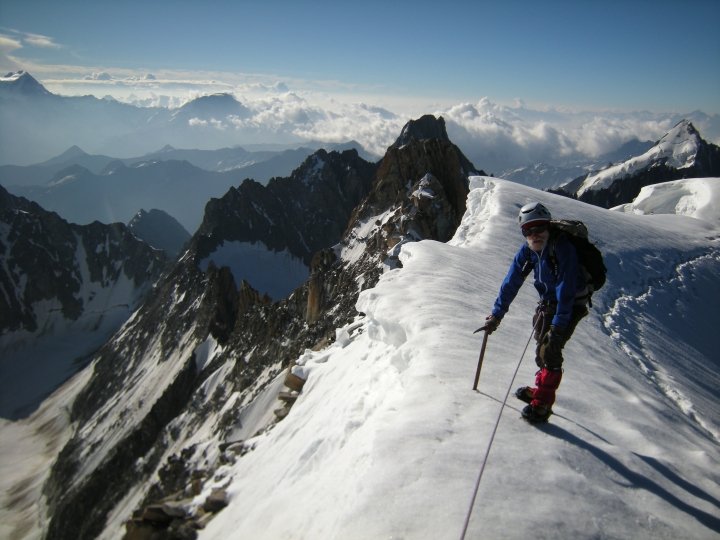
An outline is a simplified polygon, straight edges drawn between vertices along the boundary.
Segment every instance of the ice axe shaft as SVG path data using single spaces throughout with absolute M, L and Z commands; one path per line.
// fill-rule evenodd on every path
M 478 329 L 474 333 L 481 331 L 485 331 L 482 343 L 476 372 L 474 381 L 473 390 L 477 390 L 483 361 L 485 353 L 488 338 L 489 334 L 485 326 Z

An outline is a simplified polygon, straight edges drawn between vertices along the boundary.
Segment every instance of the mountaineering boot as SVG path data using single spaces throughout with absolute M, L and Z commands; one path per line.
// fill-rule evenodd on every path
M 533 398 L 534 393 L 534 389 L 528 386 L 524 386 L 517 389 L 515 393 L 515 397 L 524 402 L 530 404 Z
M 533 405 L 528 405 L 522 409 L 522 417 L 527 421 L 531 423 L 542 423 L 546 422 L 552 413 L 552 409 L 549 407 L 541 405 L 531 406 Z

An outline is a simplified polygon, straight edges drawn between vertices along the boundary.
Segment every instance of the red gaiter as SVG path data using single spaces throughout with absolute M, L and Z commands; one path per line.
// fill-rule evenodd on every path
M 532 406 L 543 405 L 541 406 L 551 407 L 555 401 L 556 393 L 562 378 L 562 370 L 550 370 L 543 368 L 536 373 L 536 388 L 533 395 Z

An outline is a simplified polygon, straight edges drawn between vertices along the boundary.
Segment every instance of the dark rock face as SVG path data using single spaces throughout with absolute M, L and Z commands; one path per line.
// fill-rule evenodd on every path
M 7 228 L 7 234 L 0 241 L 0 255 L 6 263 L 6 268 L 0 268 L 0 282 L 7 294 L 0 297 L 0 332 L 24 329 L 31 332 L 37 329 L 38 323 L 31 309 L 32 304 L 45 300 L 58 299 L 66 318 L 74 320 L 81 314 L 84 306 L 79 294 L 81 288 L 91 282 L 107 287 L 112 286 L 122 273 L 140 286 L 158 277 L 166 262 L 162 254 L 155 252 L 145 243 L 136 239 L 123 224 L 104 225 L 97 222 L 84 226 L 70 224 L 54 213 L 44 211 L 39 205 L 12 195 L 0 186 L 0 224 Z M 87 265 L 88 276 L 83 274 L 83 265 Z
M 368 192 L 376 166 L 359 157 L 356 150 L 348 150 L 341 153 L 320 150 L 311 156 L 287 178 L 274 178 L 265 186 L 247 179 L 237 188 L 232 188 L 221 199 L 212 199 L 206 206 L 205 217 L 193 242 L 198 259 L 206 257 L 225 241 L 261 242 L 270 249 L 278 252 L 285 249 L 309 266 L 314 253 L 338 241 L 353 209 Z
M 150 211 L 140 210 L 127 225 L 133 234 L 155 248 L 165 251 L 169 257 L 175 258 L 192 236 L 183 228 L 177 220 L 162 210 L 152 209 Z
M 432 140 L 433 139 L 445 142 L 449 142 L 450 140 L 447 134 L 445 123 L 442 117 L 438 119 L 432 115 L 425 115 L 416 120 L 411 120 L 404 126 L 400 135 L 391 148 L 398 148 L 414 141 Z
M 292 297 L 305 303 L 305 322 L 310 325 L 302 342 L 314 347 L 333 339 L 334 329 L 351 322 L 357 314 L 354 307 L 360 290 L 373 287 L 386 267 L 398 267 L 397 253 L 402 243 L 427 239 L 446 241 L 452 237 L 465 211 L 465 202 L 468 191 L 468 176 L 472 174 L 485 174 L 476 170 L 444 133 L 444 120 L 423 116 L 423 121 L 403 130 L 403 145 L 397 142 L 390 147 L 379 165 L 370 193 L 355 209 L 340 243 L 334 249 L 318 252 L 313 261 L 310 278 Z M 342 255 L 345 250 L 359 245 L 361 256 L 355 258 Z M 371 221 L 370 235 L 359 232 Z M 433 138 L 433 134 L 440 134 L 440 138 Z
M 1 385 L 0 414 L 5 418 L 18 419 L 29 415 L 49 393 L 86 365 L 88 358 L 131 314 L 166 268 L 167 260 L 163 253 L 152 248 L 137 238 L 122 224 L 105 225 L 95 222 L 85 226 L 68 223 L 60 217 L 23 198 L 13 196 L 0 186 L 0 336 L 0 358 L 3 374 Z M 23 368 L 33 364 L 33 371 Z
M 391 147 L 378 167 L 359 161 L 356 154 L 317 153 L 290 179 L 276 179 L 265 189 L 249 181 L 207 205 L 205 222 L 190 244 L 189 251 L 156 286 L 156 292 L 95 359 L 93 377 L 74 402 L 71 415 L 78 429 L 57 460 L 45 489 L 50 519 L 47 539 L 91 538 L 103 529 L 109 511 L 128 493 L 142 494 L 143 501 L 127 531 L 137 534 L 150 526 L 147 522 L 174 492 L 191 490 L 219 464 L 210 462 L 194 472 L 190 463 L 203 461 L 203 450 L 189 439 L 202 426 L 221 449 L 221 461 L 240 458 L 231 448 L 240 448 L 239 454 L 253 450 L 233 439 L 245 406 L 309 348 L 321 348 L 334 340 L 335 330 L 357 317 L 355 306 L 360 289 L 372 287 L 385 269 L 399 266 L 397 252 L 403 243 L 428 238 L 444 241 L 451 237 L 463 214 L 468 187 L 467 175 L 475 171 L 454 145 L 447 139 L 408 137 L 406 144 Z M 311 267 L 308 281 L 283 300 L 274 303 L 257 293 L 244 280 L 237 284 L 229 270 L 211 265 L 202 273 L 196 262 L 228 238 L 250 240 L 264 228 L 272 231 L 261 239 L 270 247 L 291 250 Z M 219 511 L 223 498 L 207 502 L 208 511 Z M 131 480 L 120 479 L 119 475 L 132 471 Z M 163 520 L 177 517 L 163 510 Z M 443 127 L 439 120 L 429 129 Z

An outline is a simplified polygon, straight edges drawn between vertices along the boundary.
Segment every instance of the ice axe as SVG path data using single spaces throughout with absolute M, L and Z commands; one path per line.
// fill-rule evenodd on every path
M 481 331 L 485 331 L 482 343 L 476 372 L 474 381 L 473 390 L 477 390 L 478 385 L 483 361 L 489 333 L 487 330 L 487 324 L 474 332 L 474 334 Z

